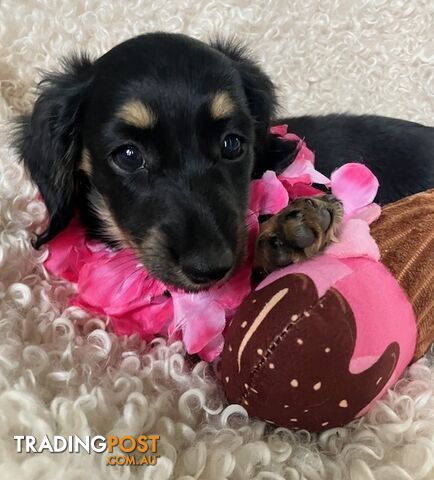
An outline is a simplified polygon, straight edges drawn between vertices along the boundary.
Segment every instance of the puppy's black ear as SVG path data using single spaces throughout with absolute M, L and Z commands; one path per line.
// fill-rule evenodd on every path
M 261 69 L 248 52 L 246 47 L 242 45 L 233 39 L 224 40 L 222 39 L 217 39 L 211 42 L 211 46 L 231 59 L 241 78 L 251 114 L 257 123 L 257 134 L 258 140 L 262 140 L 266 134 L 272 117 L 274 115 L 277 104 L 274 85 L 270 79 Z
M 32 179 L 38 187 L 48 209 L 50 220 L 47 230 L 37 237 L 34 246 L 38 248 L 66 227 L 74 214 L 74 178 L 81 151 L 81 143 L 79 125 L 87 90 L 92 80 L 92 63 L 86 55 L 64 59 L 62 73 L 47 74 L 38 85 L 39 94 L 31 114 L 20 118 L 17 123 L 15 145 Z
M 278 105 L 274 86 L 271 80 L 253 59 L 245 47 L 233 39 L 226 40 L 218 39 L 211 42 L 211 46 L 224 54 L 232 60 L 240 75 L 248 102 L 249 109 L 256 123 L 255 163 L 253 173 L 254 178 L 260 177 L 267 169 L 278 170 L 289 164 L 296 147 L 293 142 L 284 142 L 277 137 L 269 133 L 270 126 Z

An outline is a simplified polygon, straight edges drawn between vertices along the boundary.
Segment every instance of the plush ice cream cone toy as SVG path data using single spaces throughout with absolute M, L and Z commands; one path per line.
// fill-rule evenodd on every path
M 227 331 L 222 359 L 222 381 L 229 401 L 243 405 L 250 414 L 275 425 L 319 431 L 342 425 L 367 412 L 375 400 L 381 397 L 395 382 L 409 363 L 423 355 L 434 340 L 434 189 L 404 199 L 383 208 L 380 218 L 371 224 L 371 234 L 378 246 L 377 250 L 372 245 L 353 256 L 346 255 L 345 243 L 331 247 L 318 257 L 273 272 L 243 301 Z M 361 223 L 353 222 L 342 235 L 357 253 L 357 236 L 364 228 Z
M 371 233 L 375 239 L 380 249 L 382 263 L 388 268 L 406 294 L 415 312 L 417 327 L 417 341 L 414 359 L 421 358 L 434 341 L 434 189 L 405 198 L 383 208 L 381 217 L 371 225 Z

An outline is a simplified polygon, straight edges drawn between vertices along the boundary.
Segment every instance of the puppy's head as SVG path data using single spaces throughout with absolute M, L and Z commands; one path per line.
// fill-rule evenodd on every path
M 30 116 L 22 119 L 18 146 L 27 168 L 42 193 L 50 214 L 50 225 L 35 243 L 39 246 L 54 236 L 66 226 L 77 208 L 89 232 L 113 244 L 132 246 L 145 267 L 159 279 L 184 289 L 193 290 L 206 287 L 229 276 L 243 256 L 245 245 L 245 216 L 250 181 L 255 161 L 263 150 L 275 101 L 273 86 L 267 76 L 234 44 L 217 43 L 211 46 L 181 35 L 156 33 L 140 36 L 122 43 L 94 62 L 85 57 L 74 58 L 66 62 L 62 73 L 48 76 L 41 84 L 41 93 Z

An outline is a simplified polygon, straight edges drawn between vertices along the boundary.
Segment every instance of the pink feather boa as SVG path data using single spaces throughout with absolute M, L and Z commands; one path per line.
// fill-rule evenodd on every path
M 137 333 L 147 340 L 158 334 L 168 335 L 172 339 L 182 339 L 189 354 L 197 354 L 206 361 L 211 361 L 222 352 L 224 330 L 237 308 L 251 289 L 251 269 L 254 247 L 259 228 L 258 216 L 264 214 L 276 214 L 295 198 L 323 193 L 312 186 L 313 183 L 325 185 L 343 202 L 345 215 L 339 242 L 329 247 L 328 254 L 344 257 L 364 256 L 379 260 L 378 247 L 369 233 L 369 224 L 381 214 L 379 206 L 372 203 L 378 188 L 378 180 L 363 164 L 349 163 L 336 170 L 329 179 L 314 169 L 314 155 L 300 138 L 287 132 L 287 126 L 272 127 L 271 132 L 285 139 L 298 142 L 298 150 L 295 160 L 279 177 L 272 171 L 266 171 L 261 179 L 252 181 L 247 221 L 249 235 L 247 259 L 228 282 L 200 293 L 186 293 L 164 284 L 150 275 L 143 266 L 139 264 L 132 249 L 113 251 L 103 244 L 86 238 L 84 230 L 76 219 L 60 234 L 48 244 L 49 255 L 44 265 L 49 272 L 77 284 L 77 293 L 69 303 L 99 315 L 109 316 L 115 334 L 126 335 Z

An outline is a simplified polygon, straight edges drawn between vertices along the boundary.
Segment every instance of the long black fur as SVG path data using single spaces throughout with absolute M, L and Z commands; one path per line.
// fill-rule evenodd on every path
M 323 116 L 310 116 L 280 119 L 275 123 L 284 123 L 288 125 L 288 130 L 305 139 L 310 149 L 314 151 L 317 169 L 328 176 L 338 167 L 349 162 L 356 162 L 366 164 L 379 179 L 380 186 L 376 201 L 383 205 L 418 192 L 434 187 L 434 128 L 403 120 L 372 115 L 353 116 L 346 114 L 331 114 Z M 285 166 L 285 160 L 280 167 L 278 158 L 275 166 L 277 170 Z
M 46 75 L 38 86 L 39 95 L 36 101 L 31 115 L 20 117 L 17 122 L 15 145 L 19 152 L 27 169 L 42 194 L 50 215 L 50 226 L 35 242 L 36 248 L 48 241 L 67 226 L 74 214 L 75 196 L 75 183 L 74 178 L 82 145 L 80 132 L 82 107 L 86 97 L 85 92 L 91 81 L 91 61 L 85 54 L 64 60 L 62 71 Z

